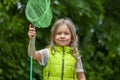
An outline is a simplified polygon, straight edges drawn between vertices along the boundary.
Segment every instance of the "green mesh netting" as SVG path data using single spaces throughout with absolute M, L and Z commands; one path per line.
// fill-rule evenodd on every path
M 49 27 L 48 26 L 50 25 L 52 18 L 52 13 L 50 7 L 50 0 L 29 0 L 26 6 L 25 13 L 28 20 L 35 26 L 39 28 Z

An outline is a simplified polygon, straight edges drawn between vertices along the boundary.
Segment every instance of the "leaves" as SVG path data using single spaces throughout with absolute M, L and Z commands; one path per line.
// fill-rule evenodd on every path
M 92 0 L 51 0 L 51 6 L 53 13 L 53 20 L 49 28 L 44 29 L 40 29 L 36 28 L 37 32 L 36 46 L 37 50 L 38 50 L 45 47 L 45 46 L 49 44 L 50 36 L 50 30 L 55 20 L 62 17 L 70 17 L 75 24 L 77 29 L 77 33 L 79 38 L 79 48 L 83 57 L 82 56 L 83 65 L 86 77 L 89 80 L 119 80 L 120 78 L 119 76 L 120 68 L 119 60 L 120 56 L 120 35 L 119 37 L 120 31 L 120 11 L 119 6 L 120 0 L 115 0 L 114 2 L 111 0 L 103 0 L 105 1 L 99 0 L 96 1 Z M 22 0 L 1 0 L 0 3 L 0 56 L 0 80 L 25 80 L 29 79 L 29 58 L 27 54 L 27 50 L 28 42 L 29 42 L 27 34 L 29 22 L 26 19 L 24 9 L 25 9 L 26 1 Z M 34 80 L 38 80 L 42 78 L 42 68 L 37 61 L 33 61 L 33 78 Z

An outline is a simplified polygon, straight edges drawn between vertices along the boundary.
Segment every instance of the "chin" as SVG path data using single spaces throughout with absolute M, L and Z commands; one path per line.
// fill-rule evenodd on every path
M 59 45 L 63 47 L 67 45 Z
M 56 43 L 56 45 L 63 46 L 61 47 L 67 46 L 70 44 L 60 43 Z
M 68 46 L 64 44 L 62 45 L 63 44 L 59 45 L 60 46 L 65 47 L 63 46 Z

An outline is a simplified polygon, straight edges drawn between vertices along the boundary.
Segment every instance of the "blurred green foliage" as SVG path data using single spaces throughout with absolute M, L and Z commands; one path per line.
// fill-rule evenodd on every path
M 85 73 L 87 80 L 120 80 L 120 63 L 119 65 L 120 54 L 120 8 L 119 6 L 120 0 L 68 0 L 51 0 L 51 6 L 53 13 L 53 19 L 51 24 L 49 28 L 44 29 L 40 29 L 36 28 L 37 32 L 36 46 L 38 50 L 45 47 L 45 46 L 49 44 L 50 35 L 50 29 L 55 20 L 62 17 L 69 17 L 72 19 L 76 26 L 79 39 L 79 49 L 81 53 Z M 26 18 L 25 15 L 25 8 L 27 1 L 28 0 L 0 0 L 0 80 L 28 80 L 29 78 L 29 58 L 27 54 L 27 48 L 29 40 L 27 34 L 29 22 Z M 37 61 L 33 61 L 33 80 L 41 80 L 42 67 L 41 67 Z

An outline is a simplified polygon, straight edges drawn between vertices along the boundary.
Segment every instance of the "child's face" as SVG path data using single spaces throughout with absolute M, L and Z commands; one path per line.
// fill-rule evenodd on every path
M 63 24 L 62 26 L 59 26 L 56 32 L 55 37 L 55 43 L 60 46 L 66 46 L 70 44 L 71 40 L 71 34 L 70 30 L 67 25 Z

